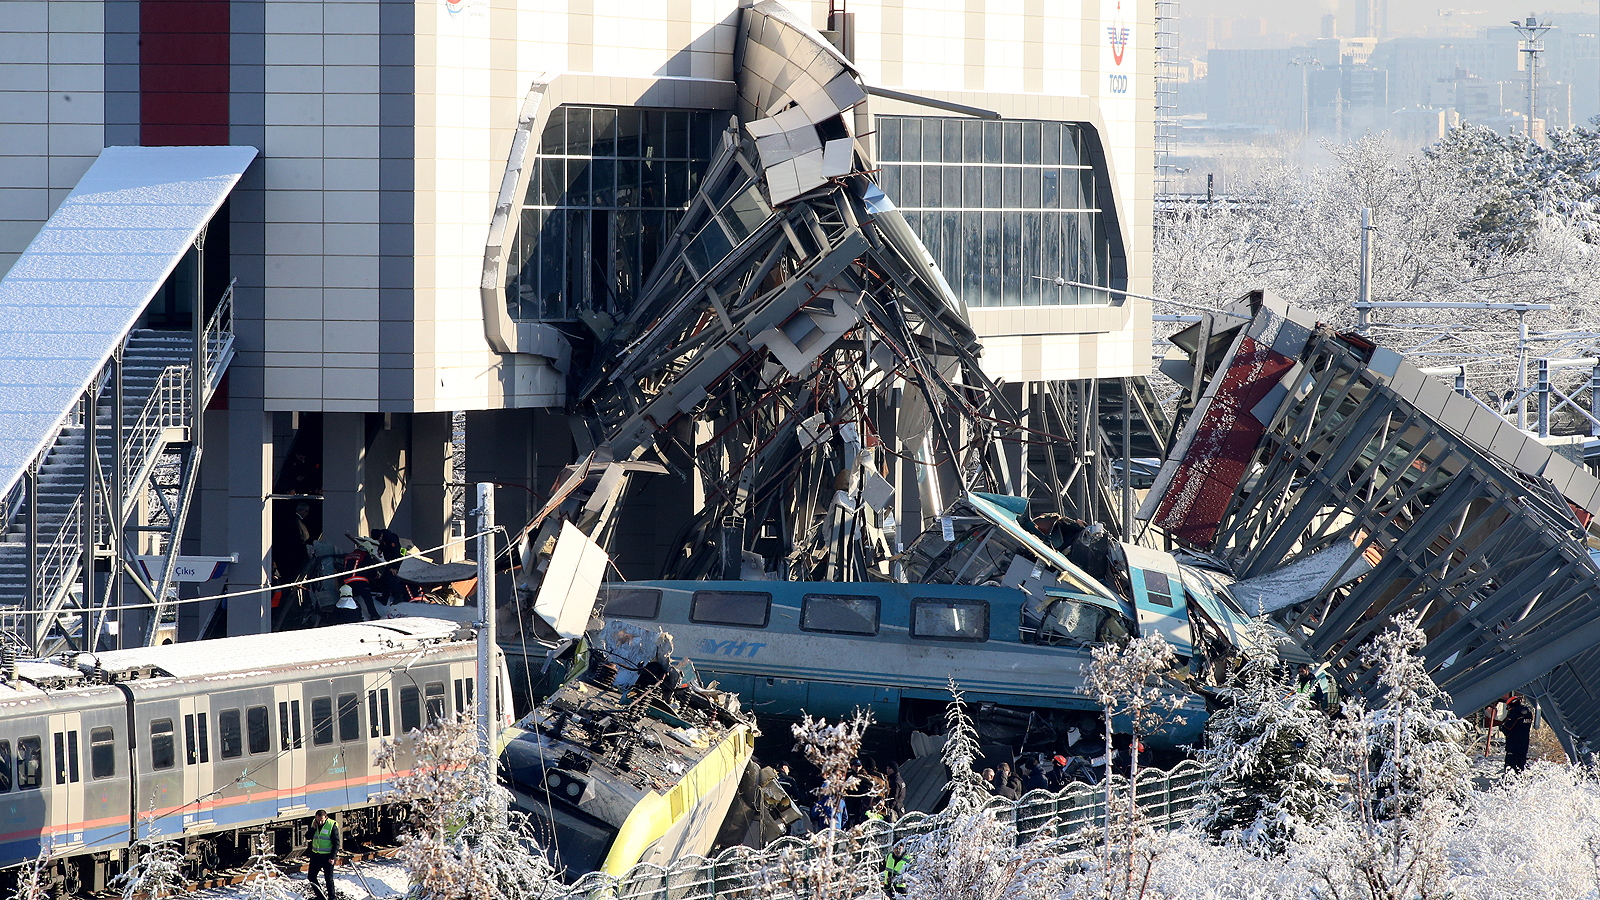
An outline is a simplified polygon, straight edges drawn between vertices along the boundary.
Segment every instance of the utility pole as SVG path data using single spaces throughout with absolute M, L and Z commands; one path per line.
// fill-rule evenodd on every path
M 1358 299 L 1356 306 L 1358 315 L 1357 333 L 1366 335 L 1369 325 L 1369 318 L 1371 302 L 1370 289 L 1371 267 L 1370 244 L 1370 232 L 1372 231 L 1370 207 L 1363 207 L 1361 213 L 1361 226 Z
M 1309 69 L 1313 67 L 1321 68 L 1321 62 L 1313 57 L 1307 51 L 1303 54 L 1299 53 L 1290 61 L 1290 65 L 1300 67 L 1302 75 L 1302 102 L 1301 113 L 1302 135 L 1308 137 L 1310 132 L 1309 99 Z
M 478 483 L 477 531 L 478 575 L 477 594 L 478 610 L 481 620 L 478 624 L 477 639 L 477 712 L 480 748 L 484 753 L 490 784 L 498 776 L 495 748 L 497 734 L 495 701 L 498 682 L 494 668 L 496 619 L 494 582 L 495 568 L 494 511 L 495 485 L 490 482 Z
M 1513 19 L 1512 24 L 1523 38 L 1519 51 L 1527 55 L 1528 87 L 1527 136 L 1530 142 L 1537 142 L 1534 125 L 1537 109 L 1537 70 L 1539 55 L 1543 50 L 1542 37 L 1553 26 L 1537 22 L 1536 16 L 1530 15 L 1521 24 Z

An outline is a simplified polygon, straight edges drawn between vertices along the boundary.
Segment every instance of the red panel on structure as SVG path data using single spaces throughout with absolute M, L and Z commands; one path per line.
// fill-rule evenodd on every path
M 142 0 L 140 7 L 140 105 L 141 143 L 148 146 L 169 145 L 217 145 L 229 143 L 230 0 Z
M 1251 413 L 1293 365 L 1293 361 L 1245 335 L 1221 380 L 1195 431 L 1194 437 L 1156 512 L 1155 522 L 1189 546 L 1209 548 L 1230 500 L 1244 476 L 1266 427 Z

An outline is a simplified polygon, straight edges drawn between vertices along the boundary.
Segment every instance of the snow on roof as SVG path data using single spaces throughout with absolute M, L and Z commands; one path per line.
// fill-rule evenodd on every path
M 52 437 L 55 425 L 65 416 L 220 206 L 258 152 L 252 147 L 216 146 L 208 147 L 108 147 L 101 154 L 0 283 L 0 496 L 7 492 Z
M 80 663 L 90 663 L 94 657 L 110 673 L 151 666 L 179 678 L 312 665 L 418 647 L 454 636 L 460 627 L 457 623 L 437 619 L 408 618 L 369 623 L 339 625 L 307 630 L 243 636 L 104 652 L 82 657 Z

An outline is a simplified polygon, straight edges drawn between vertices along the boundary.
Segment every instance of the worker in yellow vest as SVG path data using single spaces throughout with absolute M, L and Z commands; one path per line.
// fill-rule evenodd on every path
M 330 818 L 325 810 L 320 809 L 315 812 L 309 835 L 309 861 L 308 880 L 311 884 L 313 895 L 319 900 L 337 900 L 334 878 L 334 867 L 336 858 L 341 849 L 342 839 L 338 824 Z M 317 882 L 319 873 L 325 873 L 326 895 Z
M 898 841 L 893 847 L 890 853 L 885 858 L 883 866 L 884 872 L 884 891 L 887 896 L 904 895 L 909 891 L 904 879 L 905 871 L 910 861 L 910 855 L 904 841 Z

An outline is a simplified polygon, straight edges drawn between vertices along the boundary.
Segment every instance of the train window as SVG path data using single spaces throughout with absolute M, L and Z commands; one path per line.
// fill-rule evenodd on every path
M 338 729 L 340 742 L 347 742 L 360 740 L 360 715 L 358 695 L 354 693 L 338 695 Z
M 242 732 L 240 712 L 237 708 L 220 711 L 218 718 L 219 742 L 219 754 L 221 759 L 233 759 L 241 756 L 243 752 Z
M 264 706 L 249 707 L 246 712 L 246 723 L 250 755 L 270 752 L 270 723 L 268 707 Z
M 89 740 L 91 777 L 95 780 L 115 776 L 115 743 L 114 730 L 110 727 L 91 728 Z
M 0 793 L 10 792 L 12 784 L 12 758 L 10 741 L 0 739 Z
M 79 735 L 75 730 L 64 733 L 58 731 L 54 735 L 54 740 L 56 755 L 56 784 L 78 783 L 80 779 L 79 750 Z M 65 737 L 65 747 L 63 743 Z
M 911 632 L 913 637 L 938 640 L 965 641 L 985 641 L 988 636 L 988 603 L 981 601 L 968 601 L 922 598 L 913 601 Z
M 185 715 L 186 760 L 189 765 L 209 763 L 209 740 L 206 712 L 196 715 Z
M 328 697 L 312 698 L 310 709 L 311 713 L 311 737 L 313 746 L 322 746 L 332 743 L 334 739 L 332 698 Z
M 391 736 L 390 690 L 386 689 L 368 691 L 368 714 L 370 733 L 371 738 L 386 737 Z
M 399 698 L 400 706 L 400 726 L 403 735 L 421 727 L 421 699 L 419 689 L 413 685 L 400 688 Z
M 473 709 L 475 700 L 474 679 L 469 677 L 465 679 L 454 679 L 456 709 L 457 713 L 466 713 Z
M 1161 572 L 1149 570 L 1141 570 L 1148 598 L 1152 604 L 1170 608 L 1174 608 L 1173 591 L 1168 576 Z
M 151 720 L 150 729 L 151 734 L 150 741 L 152 768 L 156 770 L 171 769 L 175 763 L 174 723 L 171 718 Z
M 869 635 L 877 635 L 879 625 L 879 598 L 867 596 L 832 595 L 810 594 L 804 596 L 802 603 L 801 630 L 831 633 Z
M 602 588 L 602 595 L 604 599 L 603 614 L 608 617 L 655 619 L 659 612 L 661 590 L 639 589 L 619 586 Z
M 39 736 L 21 738 L 17 741 L 16 774 L 16 781 L 18 789 L 39 789 L 42 779 L 42 745 Z
M 690 619 L 697 623 L 736 625 L 751 627 L 765 627 L 768 623 L 771 601 L 771 594 L 750 592 L 698 591 L 693 596 Z
M 300 700 L 293 700 L 279 703 L 280 736 L 281 750 L 299 749 L 302 745 L 302 729 L 300 715 Z
M 432 725 L 442 721 L 447 717 L 446 696 L 445 685 L 441 682 L 427 682 L 425 686 L 425 703 L 427 711 L 428 724 Z

